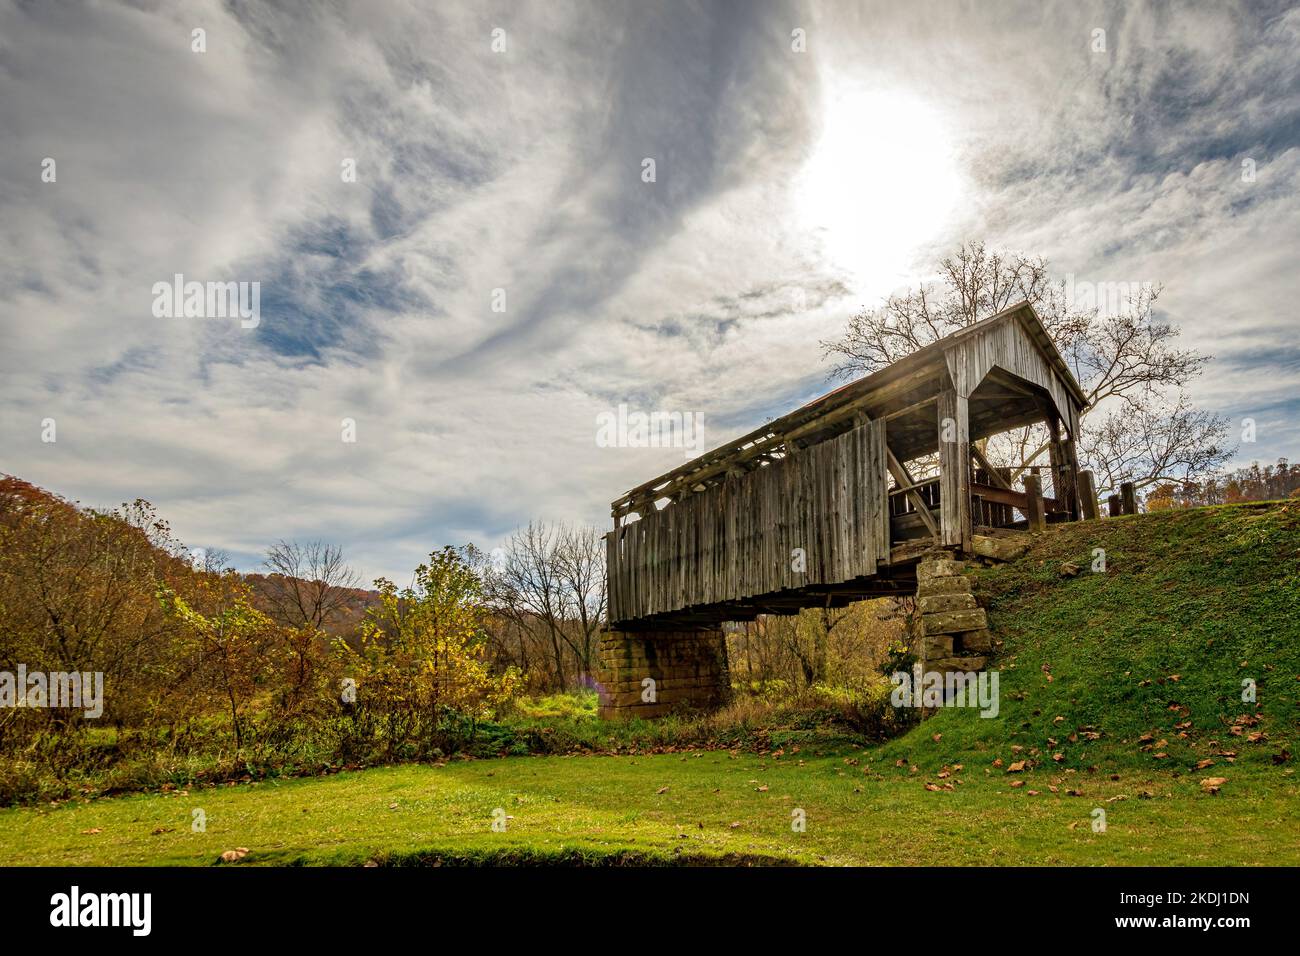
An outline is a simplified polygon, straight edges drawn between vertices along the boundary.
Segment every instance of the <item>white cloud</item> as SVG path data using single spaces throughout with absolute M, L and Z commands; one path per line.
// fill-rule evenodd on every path
M 485 10 L 473 4 L 225 7 L 214 2 L 153 6 L 0 6 L 0 168 L 1 468 L 94 505 L 149 496 L 188 543 L 255 555 L 278 537 L 339 541 L 366 574 L 402 579 L 429 549 L 471 538 L 488 547 L 530 516 L 606 523 L 612 497 L 682 460 L 674 449 L 598 449 L 595 418 L 618 403 L 704 413 L 709 441 L 722 442 L 825 387 L 819 340 L 834 335 L 850 311 L 924 275 L 932 254 L 970 236 L 1052 257 L 1060 273 L 1165 281 L 1164 306 L 1192 345 L 1220 355 L 1195 394 L 1213 409 L 1262 408 L 1261 452 L 1293 448 L 1298 433 L 1278 407 L 1297 392 L 1295 350 L 1263 380 L 1254 372 L 1294 338 L 1296 191 L 1295 16 L 1196 8 L 1179 16 L 1082 4 L 1050 24 L 1037 9 L 918 7 L 692 10 L 553 4 Z M 877 120 L 866 177 L 890 177 L 887 206 L 864 199 L 864 231 L 898 256 L 894 269 L 832 259 L 799 206 L 799 177 L 823 130 L 827 82 L 925 103 L 941 125 L 966 191 L 951 221 L 909 220 L 928 184 L 907 123 Z M 263 325 L 251 333 L 223 320 L 153 319 L 150 286 L 179 271 L 190 278 L 262 281 Z M 1233 176 L 1242 155 L 1258 156 L 1259 180 L 1248 190 Z M 1086 47 L 1092 25 L 1106 25 L 1111 55 L 1099 61 Z M 40 443 L 40 420 L 59 420 L 58 444 Z M 190 29 L 208 30 L 208 53 L 189 52 Z M 58 183 L 40 183 L 42 157 L 58 159 Z M 808 53 L 790 52 L 789 30 L 808 29 Z M 656 157 L 659 182 L 640 182 L 642 157 Z M 492 27 L 507 29 L 508 53 L 490 51 Z M 340 441 L 341 419 L 357 420 L 356 444 Z M 358 182 L 341 182 L 342 159 L 357 160 Z M 852 155 L 821 167 L 855 175 Z M 493 289 L 506 289 L 507 312 L 491 311 Z

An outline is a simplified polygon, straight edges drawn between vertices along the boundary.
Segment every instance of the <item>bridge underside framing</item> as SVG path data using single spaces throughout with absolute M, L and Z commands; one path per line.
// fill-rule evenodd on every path
M 1075 440 L 1085 397 L 1031 308 L 1023 303 L 952 335 L 632 490 L 611 505 L 615 528 L 606 536 L 609 604 L 608 661 L 621 661 L 619 686 L 626 702 L 639 666 L 659 692 L 667 689 L 644 666 L 644 648 L 676 648 L 692 634 L 712 648 L 718 644 L 722 623 L 916 592 L 916 565 L 923 556 L 972 554 L 1039 521 L 1075 520 L 1081 516 Z M 1020 464 L 1024 489 L 1013 488 L 1012 469 L 995 467 L 984 454 L 983 439 L 1037 422 L 1047 425 L 1049 465 Z M 702 706 L 720 697 L 705 686 L 725 673 L 725 646 L 723 662 L 714 668 L 708 655 L 689 664 L 700 694 L 681 694 L 682 704 Z

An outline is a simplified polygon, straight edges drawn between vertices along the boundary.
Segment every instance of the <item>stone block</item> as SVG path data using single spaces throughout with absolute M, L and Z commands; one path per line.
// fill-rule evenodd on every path
M 985 629 L 987 625 L 986 612 L 981 608 L 969 610 L 925 614 L 921 617 L 925 635 L 953 633 Z
M 600 639 L 600 665 L 596 679 L 601 688 L 601 700 L 598 712 L 602 718 L 633 717 L 654 718 L 673 711 L 713 707 L 723 704 L 731 691 L 724 636 L 720 630 L 705 631 L 605 631 Z M 655 701 L 648 702 L 641 699 L 645 689 L 642 682 L 648 677 L 655 681 Z
M 918 607 L 923 614 L 927 614 L 974 609 L 978 607 L 974 597 L 971 593 L 958 591 L 950 594 L 935 594 L 920 596 L 918 600 Z
M 927 635 L 924 640 L 924 656 L 927 661 L 932 658 L 942 658 L 951 657 L 954 652 L 954 639 L 948 635 Z
M 1028 549 L 1031 542 L 1027 535 L 1023 536 L 1018 535 L 1013 537 L 972 535 L 971 551 L 976 555 L 998 561 L 1013 561 L 1022 556 Z
M 931 579 L 926 584 L 918 584 L 917 596 L 920 597 L 971 592 L 971 582 L 969 578 L 963 575 L 956 575 Z
M 937 578 L 964 574 L 965 566 L 964 561 L 948 558 L 933 558 L 920 561 L 916 567 L 917 583 L 922 586 Z

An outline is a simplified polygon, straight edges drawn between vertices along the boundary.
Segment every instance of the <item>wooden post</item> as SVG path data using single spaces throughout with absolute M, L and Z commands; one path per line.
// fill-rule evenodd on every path
M 946 388 L 938 395 L 938 441 L 940 476 L 940 545 L 947 547 L 956 547 L 968 552 L 971 547 L 970 461 L 968 400 L 951 388 Z
M 1078 473 L 1078 488 L 1083 520 L 1097 520 L 1099 516 L 1098 502 L 1095 490 L 1094 477 L 1091 471 L 1085 470 Z
M 1046 513 L 1041 488 L 1041 481 L 1038 474 L 1026 474 L 1023 480 L 1025 492 L 1028 498 L 1026 515 L 1030 532 L 1040 532 L 1046 529 Z
M 1130 481 L 1121 483 L 1120 488 L 1123 514 L 1130 515 L 1136 515 L 1138 511 L 1137 507 L 1135 487 L 1134 483 Z
M 1074 438 L 1064 438 L 1061 420 L 1052 407 L 1046 411 L 1046 423 L 1050 433 L 1049 450 L 1053 495 L 1060 507 L 1064 508 L 1072 520 L 1077 520 L 1081 517 L 1078 493 L 1078 464 Z
M 1059 449 L 1060 464 L 1057 475 L 1058 498 L 1068 509 L 1072 520 L 1079 520 L 1083 517 L 1080 499 L 1078 459 L 1075 443 L 1072 439 L 1065 439 L 1060 442 Z
M 1119 496 L 1112 494 L 1107 498 L 1109 515 L 1111 517 L 1116 517 L 1121 515 L 1121 502 Z

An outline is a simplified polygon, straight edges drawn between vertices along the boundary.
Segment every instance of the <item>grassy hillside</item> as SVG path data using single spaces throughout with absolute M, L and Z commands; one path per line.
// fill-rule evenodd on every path
M 933 764 L 997 753 L 1017 744 L 1031 767 L 1086 771 L 1090 766 L 1155 768 L 1194 773 L 1198 762 L 1212 759 L 1217 773 L 1232 764 L 1292 769 L 1300 717 L 1300 502 L 1235 505 L 1077 523 L 1052 529 L 1018 562 L 981 571 L 976 589 L 1003 647 L 996 664 L 1000 671 L 1001 709 L 998 719 L 981 719 L 971 711 L 943 711 L 884 750 Z M 1255 681 L 1257 703 L 1242 702 L 1243 680 Z M 1094 549 L 1104 549 L 1105 572 L 1093 572 Z
M 1274 502 L 1116 519 L 1054 528 L 1015 564 L 982 570 L 977 588 L 1002 641 L 999 717 L 985 720 L 972 710 L 945 710 L 884 746 L 853 746 L 837 734 L 771 733 L 760 752 L 691 749 L 654 755 L 517 757 L 378 769 L 321 778 L 254 783 L 0 811 L 0 863 L 212 864 L 223 850 L 247 847 L 241 863 L 710 862 L 796 862 L 816 864 L 1300 864 L 1300 790 L 1293 757 L 1300 721 L 1300 505 Z M 1242 680 L 1256 682 L 1258 704 L 1242 702 Z M 193 809 L 205 810 L 207 831 L 190 830 Z M 505 833 L 490 829 L 497 807 L 508 816 Z M 1105 549 L 1105 572 L 1092 572 L 1095 548 Z M 807 817 L 803 833 L 790 827 L 796 809 Z M 1106 811 L 1106 831 L 1093 831 L 1098 809 Z M 1224 778 L 1214 793 L 1200 784 L 1211 776 Z

